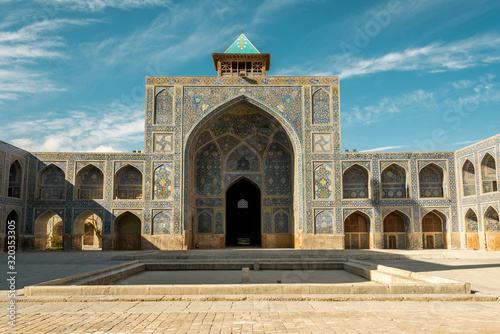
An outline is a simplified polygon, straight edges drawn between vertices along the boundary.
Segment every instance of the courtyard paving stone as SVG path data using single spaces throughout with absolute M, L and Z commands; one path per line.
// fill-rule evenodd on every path
M 41 297 L 34 299 L 18 296 L 16 327 L 8 326 L 6 312 L 0 322 L 0 333 L 114 333 L 334 333 L 500 333 L 500 302 L 497 298 L 500 294 L 500 252 L 428 251 L 409 251 L 404 254 L 422 254 L 430 256 L 403 260 L 378 260 L 374 262 L 442 277 L 470 282 L 478 297 L 487 297 L 494 301 L 478 298 L 474 301 L 463 301 L 451 295 L 445 302 L 446 296 L 392 296 L 392 300 L 370 300 L 371 296 L 364 296 L 365 300 L 347 297 L 345 301 L 324 301 L 330 296 L 320 296 L 306 300 L 270 300 L 260 299 L 256 296 L 223 296 L 209 300 L 203 296 L 104 296 L 75 299 L 54 297 Z M 24 274 L 35 272 L 35 276 L 25 278 L 20 284 L 32 284 L 73 274 L 74 267 L 64 268 L 75 253 L 81 273 L 119 263 L 110 259 L 117 252 L 99 253 L 95 258 L 90 258 L 82 252 L 56 253 L 52 258 L 50 269 L 42 269 L 43 265 L 49 261 L 51 257 L 35 253 L 24 253 L 19 264 L 23 269 Z M 3 301 L 0 306 L 6 311 L 6 305 Z

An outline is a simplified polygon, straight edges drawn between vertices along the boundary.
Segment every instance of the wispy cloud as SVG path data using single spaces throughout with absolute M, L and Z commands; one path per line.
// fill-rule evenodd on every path
M 375 152 L 386 151 L 390 151 L 403 148 L 409 146 L 407 145 L 401 145 L 397 146 L 391 146 L 379 147 L 377 148 L 360 151 L 361 152 Z
M 38 152 L 69 152 L 73 151 L 90 152 L 111 152 L 124 151 L 129 145 L 136 145 L 137 149 L 142 149 L 144 132 L 144 111 L 142 105 L 136 103 L 132 106 L 120 104 L 110 104 L 97 111 L 96 106 L 68 112 L 66 116 L 60 117 L 59 115 L 49 114 L 44 119 L 26 120 L 10 123 L 3 128 L 3 136 L 13 144 L 29 151 Z
M 344 110 L 342 114 L 342 123 L 347 126 L 355 125 L 369 126 L 375 123 L 394 117 L 403 112 L 421 111 L 431 111 L 435 114 L 442 115 L 448 111 L 456 113 L 460 110 L 464 112 L 461 117 L 464 115 L 470 115 L 479 109 L 480 104 L 492 102 L 500 102 L 499 85 L 494 81 L 495 76 L 491 74 L 489 75 L 481 76 L 474 80 L 467 79 L 444 83 L 434 91 L 428 91 L 421 89 L 416 90 L 412 92 L 392 97 L 387 97 L 380 100 L 375 104 L 362 106 L 356 105 L 349 110 Z M 451 116 L 448 114 L 444 119 Z
M 410 47 L 400 51 L 389 52 L 378 57 L 365 58 L 352 53 L 338 53 L 328 56 L 325 62 L 320 62 L 321 69 L 316 62 L 306 63 L 299 66 L 276 70 L 277 75 L 339 75 L 341 79 L 346 79 L 391 71 L 398 71 L 402 72 L 417 71 L 432 73 L 463 70 L 463 69 L 500 63 L 500 33 L 491 33 L 465 39 L 450 43 L 435 42 L 421 47 Z
M 23 27 L 15 31 L 10 31 L 0 32 L 0 42 L 24 42 L 24 43 L 38 40 L 43 33 L 56 31 L 69 25 L 85 25 L 93 22 L 97 22 L 97 20 L 91 19 L 56 19 L 52 20 L 45 20 L 38 22 L 33 23 Z
M 114 66 L 126 64 L 136 67 L 147 68 L 148 75 L 165 75 L 169 69 L 194 59 L 209 56 L 209 52 L 204 50 L 223 50 L 239 30 L 240 27 L 229 23 L 221 23 L 216 19 L 220 13 L 219 8 L 208 2 L 201 2 L 196 6 L 181 4 L 177 5 L 170 11 L 166 11 L 157 16 L 146 28 L 138 29 L 124 37 L 114 37 L 102 41 L 86 43 L 80 46 L 83 54 L 91 60 L 95 70 L 104 69 L 109 69 Z M 136 59 L 146 59 L 146 62 L 137 62 Z M 196 25 L 191 24 L 196 21 Z
M 481 36 L 477 36 L 451 43 L 445 44 L 436 42 L 422 47 L 408 48 L 402 51 L 388 53 L 382 56 L 366 59 L 351 54 L 337 55 L 331 56 L 330 60 L 338 70 L 339 76 L 344 79 L 357 76 L 389 71 L 418 71 L 437 72 L 457 70 L 484 65 L 494 62 L 500 62 L 500 35 L 494 33 Z
M 261 23 L 267 20 L 272 16 L 276 15 L 276 12 L 284 9 L 287 7 L 295 6 L 299 4 L 302 4 L 306 2 L 315 2 L 312 0 L 266 0 L 256 8 L 253 15 L 253 19 L 251 23 L 253 26 Z
M 378 104 L 361 107 L 359 106 L 354 106 L 352 110 L 343 112 L 342 119 L 343 124 L 350 125 L 352 124 L 368 126 L 372 124 L 380 121 L 399 113 L 408 107 L 417 105 L 429 110 L 435 108 L 434 93 L 420 89 L 413 92 L 390 98 L 384 98 L 379 101 Z
M 54 6 L 57 6 L 57 8 L 66 9 L 74 11 L 89 11 L 94 12 L 103 10 L 108 7 L 126 10 L 140 8 L 173 6 L 173 0 L 37 0 L 37 2 Z
M 467 145 L 479 142 L 481 140 L 467 140 L 469 141 L 464 141 L 452 143 L 451 145 L 461 146 L 463 145 Z
M 56 19 L 52 20 L 46 20 L 30 24 L 16 30 L 6 31 L 0 31 L 0 104 L 4 100 L 14 100 L 19 98 L 22 94 L 31 93 L 39 93 L 65 90 L 49 79 L 50 75 L 33 69 L 33 65 L 42 60 L 53 59 L 58 59 L 66 57 L 62 50 L 65 44 L 61 37 L 53 34 L 54 32 L 62 29 L 70 25 L 86 25 L 96 21 L 91 19 L 82 19 L 78 20 L 72 19 Z

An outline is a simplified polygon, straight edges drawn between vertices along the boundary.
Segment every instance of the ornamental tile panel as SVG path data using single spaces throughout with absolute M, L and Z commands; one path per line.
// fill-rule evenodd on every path
M 173 188 L 172 184 L 173 178 L 173 163 L 167 162 L 155 168 L 154 173 L 154 183 L 153 200 L 166 200 L 171 199 L 173 192 L 172 193 Z
M 333 234 L 334 228 L 334 214 L 333 210 L 326 210 L 316 209 L 315 212 L 315 234 Z
M 313 152 L 318 153 L 328 152 L 332 152 L 332 135 L 328 133 L 313 133 L 312 136 L 313 148 Z
M 312 106 L 313 112 L 312 116 L 313 124 L 331 124 L 331 113 L 330 109 L 331 101 L 330 103 L 331 98 L 329 92 L 328 94 L 329 88 L 327 87 L 321 87 L 314 92 L 312 96 Z
M 274 233 L 279 234 L 284 234 L 289 233 L 290 227 L 289 229 L 290 215 L 290 208 L 273 208 L 272 211 L 273 211 L 274 223 Z
M 173 103 L 174 99 L 173 98 L 173 87 L 155 87 L 155 113 L 154 120 L 156 124 L 173 124 L 173 107 L 174 109 Z
M 315 187 L 314 196 L 315 199 L 328 199 L 332 198 L 332 189 L 333 177 L 332 162 L 326 162 L 322 163 L 320 162 L 313 162 L 314 174 L 314 189 Z
M 153 151 L 156 153 L 168 153 L 173 152 L 174 148 L 174 134 L 172 133 L 154 133 L 153 136 L 153 140 L 154 142 L 153 147 Z
M 212 233 L 213 229 L 214 215 L 214 209 L 208 208 L 206 209 L 198 209 L 197 212 L 198 228 L 197 232 L 201 234 L 208 234 Z
M 160 235 L 169 234 L 171 233 L 172 217 L 172 210 L 153 210 L 153 235 Z

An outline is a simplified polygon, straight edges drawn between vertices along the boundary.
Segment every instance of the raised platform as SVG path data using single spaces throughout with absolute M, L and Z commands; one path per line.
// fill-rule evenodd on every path
M 174 251 L 176 250 L 164 251 L 160 250 L 129 252 L 126 254 L 117 254 L 110 259 L 120 261 L 145 260 L 149 261 L 154 260 L 204 260 L 208 259 L 221 260 L 251 259 L 255 260 L 274 259 L 281 261 L 296 260 L 331 261 L 337 261 L 341 262 L 349 259 L 362 260 L 401 260 L 410 259 L 414 260 L 437 259 L 455 259 L 456 255 L 452 251 L 440 250 L 429 251 L 399 250 L 320 250 L 277 249 L 241 247 L 234 248 L 214 249 L 198 249 L 183 251 Z
M 310 257 L 291 260 L 258 258 L 246 259 L 231 259 L 226 256 L 222 259 L 202 260 L 194 258 L 184 259 L 170 259 L 170 261 L 135 261 L 65 278 L 50 281 L 23 288 L 25 296 L 52 296 L 103 295 L 112 296 L 135 295 L 240 295 L 255 294 L 262 295 L 375 294 L 471 294 L 470 284 L 408 271 L 356 260 L 333 261 L 323 258 L 319 261 L 311 261 Z M 195 274 L 194 270 L 226 271 L 231 270 L 239 270 L 246 268 L 254 271 L 279 270 L 294 274 L 298 279 L 296 283 L 287 283 L 283 282 L 254 284 L 254 282 L 234 284 L 184 284 L 182 278 L 175 284 L 152 284 L 146 280 L 144 284 L 130 285 L 115 285 L 122 280 L 146 271 L 170 271 L 183 272 L 188 277 Z M 323 275 L 325 270 L 333 276 L 342 271 L 359 276 L 366 280 L 351 280 L 348 284 L 332 280 L 336 283 L 311 283 L 308 277 Z

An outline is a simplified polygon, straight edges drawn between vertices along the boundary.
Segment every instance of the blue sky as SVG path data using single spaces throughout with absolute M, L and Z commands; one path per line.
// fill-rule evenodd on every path
M 500 2 L 447 0 L 336 1 L 278 0 L 257 1 L 229 0 L 198 1 L 162 0 L 42 0 L 30 1 L 0 0 L 0 139 L 31 151 L 130 151 L 143 148 L 144 108 L 144 82 L 147 75 L 182 76 L 215 76 L 210 53 L 223 52 L 238 36 L 241 28 L 259 51 L 272 54 L 270 75 L 340 75 L 342 147 L 349 150 L 390 151 L 455 150 L 499 133 L 500 117 Z

